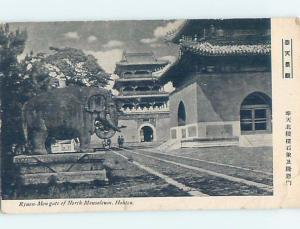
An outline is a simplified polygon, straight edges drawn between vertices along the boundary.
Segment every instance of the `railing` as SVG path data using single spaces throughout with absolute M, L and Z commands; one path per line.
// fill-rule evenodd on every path
M 131 95 L 153 95 L 151 94 L 156 95 L 160 94 L 164 95 L 169 93 L 168 92 L 155 90 L 151 91 L 150 90 L 148 91 L 141 91 L 135 90 L 137 91 L 126 91 L 120 92 L 119 96 L 120 95 L 124 95 L 122 96 Z
M 121 108 L 121 112 L 122 111 L 125 113 L 147 113 L 164 112 L 169 112 L 169 107 L 166 105 L 159 107 L 151 107 L 147 108 L 147 107 L 142 108 L 140 107 L 136 108 L 132 108 L 130 109 L 129 107 L 125 109 L 123 108 Z

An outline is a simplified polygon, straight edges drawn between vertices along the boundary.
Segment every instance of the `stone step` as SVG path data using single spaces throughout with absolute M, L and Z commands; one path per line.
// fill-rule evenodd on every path
M 13 160 L 14 164 L 17 169 L 16 176 L 20 184 L 24 185 L 48 183 L 54 182 L 58 183 L 71 182 L 76 183 L 80 182 L 103 181 L 107 181 L 106 170 L 104 165 L 106 152 L 96 152 L 94 153 L 69 153 L 57 154 L 35 155 L 21 155 L 15 156 Z
M 171 139 L 167 141 L 160 145 L 161 146 L 156 147 L 156 149 L 160 151 L 164 151 L 167 152 L 175 149 L 179 149 L 181 147 L 180 140 L 175 139 Z
M 272 134 L 254 134 L 252 135 L 241 135 L 239 142 L 239 145 L 242 147 L 257 147 L 268 146 L 272 146 Z
M 235 146 L 239 144 L 238 138 L 236 137 L 232 137 L 234 138 L 212 138 L 214 139 L 208 138 L 198 138 L 183 140 L 181 142 L 181 148 L 189 148 L 196 147 L 194 148 L 216 147 L 231 146 Z

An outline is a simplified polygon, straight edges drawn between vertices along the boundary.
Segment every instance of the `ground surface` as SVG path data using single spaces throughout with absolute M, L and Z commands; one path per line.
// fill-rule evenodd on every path
M 272 195 L 272 187 L 273 183 L 272 170 L 272 147 L 250 148 L 228 147 L 215 147 L 213 148 L 197 148 L 176 150 L 168 153 L 149 148 L 142 149 L 130 148 L 120 149 L 114 148 L 108 151 L 106 155 L 106 164 L 108 171 L 109 183 L 77 184 L 66 184 L 42 186 L 34 186 L 22 188 L 21 192 L 14 195 L 14 198 L 20 199 L 39 198 L 64 198 L 115 197 L 153 197 L 176 196 L 232 196 L 249 195 L 253 196 L 262 195 Z
M 272 157 L 272 147 L 257 147 L 253 148 L 235 147 L 213 147 L 211 148 L 187 148 L 183 149 L 175 150 L 169 153 L 176 155 L 188 156 L 205 160 L 212 161 L 229 164 L 242 167 L 256 169 L 272 173 L 273 168 Z

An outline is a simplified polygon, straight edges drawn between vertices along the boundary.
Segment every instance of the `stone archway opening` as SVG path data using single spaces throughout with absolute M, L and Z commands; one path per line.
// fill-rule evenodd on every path
M 186 125 L 186 113 L 184 103 L 182 101 L 179 103 L 178 110 L 178 126 L 182 126 Z
M 140 139 L 141 137 L 140 141 L 143 142 L 153 142 L 154 140 L 154 133 L 153 129 L 149 126 L 145 126 L 141 128 L 140 133 Z
M 271 132 L 271 119 L 272 121 L 271 111 L 272 107 L 271 102 L 271 98 L 267 95 L 261 92 L 255 92 L 248 95 L 243 101 L 241 105 L 240 112 L 240 126 L 242 134 L 252 134 L 266 132 Z

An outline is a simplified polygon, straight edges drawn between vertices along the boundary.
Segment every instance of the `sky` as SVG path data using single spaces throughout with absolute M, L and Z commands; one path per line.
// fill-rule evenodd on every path
M 178 28 L 182 21 L 178 20 L 174 21 L 158 20 L 150 20 L 146 21 L 95 21 L 73 22 L 41 22 L 11 23 L 11 29 L 21 28 L 20 29 L 27 29 L 28 37 L 23 55 L 32 51 L 35 53 L 44 52 L 50 52 L 49 47 L 71 47 L 81 49 L 86 53 L 95 56 L 99 64 L 107 73 L 113 73 L 116 62 L 120 61 L 124 50 L 130 52 L 134 52 L 153 51 L 157 58 L 166 59 L 172 62 L 177 58 L 178 48 L 173 44 L 167 44 L 163 39 L 166 33 Z

